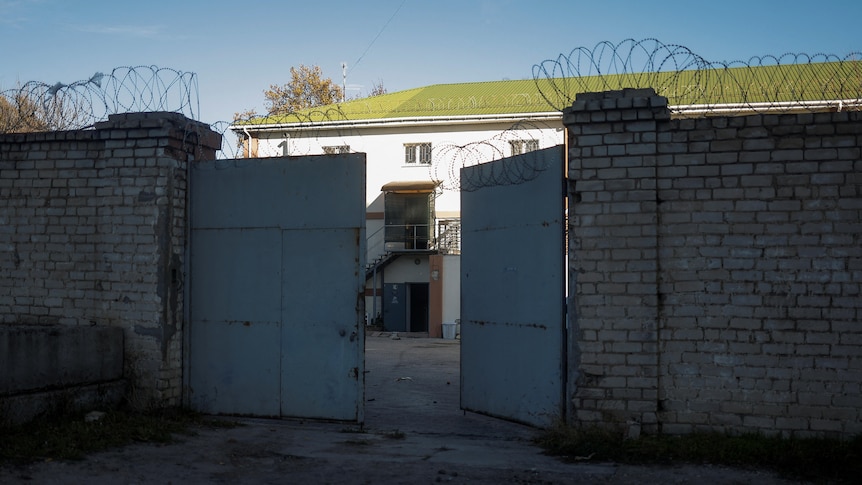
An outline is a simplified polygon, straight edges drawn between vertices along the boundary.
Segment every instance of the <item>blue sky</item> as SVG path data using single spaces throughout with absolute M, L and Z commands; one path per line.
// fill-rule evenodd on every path
M 341 62 L 348 63 L 348 96 L 367 94 L 376 82 L 392 92 L 430 84 L 531 78 L 534 65 L 581 47 L 591 48 L 602 41 L 655 38 L 667 44 L 681 44 L 710 61 L 746 60 L 754 56 L 796 53 L 845 55 L 862 50 L 862 0 L 726 0 L 718 1 L 684 0 L 645 1 L 627 0 L 348 0 L 305 1 L 139 0 L 0 0 L 0 91 L 31 80 L 69 83 L 123 66 L 153 65 L 197 74 L 200 120 L 210 123 L 231 119 L 234 112 L 250 108 L 264 111 L 262 91 L 270 85 L 289 82 L 291 65 L 320 65 L 325 75 L 341 83 Z

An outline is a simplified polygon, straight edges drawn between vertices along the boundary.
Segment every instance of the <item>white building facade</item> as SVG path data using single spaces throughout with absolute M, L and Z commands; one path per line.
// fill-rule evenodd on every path
M 553 111 L 532 92 L 531 97 L 538 109 L 529 111 L 522 101 L 513 109 L 504 102 L 491 113 L 474 113 L 483 102 L 474 98 L 466 105 L 460 98 L 453 109 L 440 108 L 439 99 L 419 103 L 420 109 L 411 108 L 410 116 L 397 116 L 399 109 L 389 109 L 387 116 L 380 116 L 381 110 L 370 110 L 367 118 L 353 110 L 337 110 L 337 114 L 311 120 L 288 117 L 280 120 L 266 119 L 252 124 L 236 125 L 232 128 L 244 141 L 246 156 L 265 157 L 364 152 L 367 160 L 366 207 L 367 260 L 366 311 L 369 324 L 381 323 L 385 331 L 426 332 L 431 336 L 441 337 L 441 323 L 458 321 L 460 317 L 460 168 L 565 143 L 560 112 Z M 460 88 L 505 84 L 505 82 L 449 85 L 450 106 Z M 378 106 L 394 106 L 385 102 L 387 97 L 399 97 L 401 93 L 376 97 L 382 101 Z M 424 113 L 420 106 L 433 106 Z

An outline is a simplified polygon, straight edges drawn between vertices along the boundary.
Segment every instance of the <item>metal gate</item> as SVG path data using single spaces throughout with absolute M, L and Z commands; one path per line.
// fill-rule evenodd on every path
M 189 270 L 188 386 L 190 407 L 203 412 L 363 421 L 364 362 L 365 154 L 342 155 L 269 159 L 219 160 L 192 164 L 189 182 L 190 239 Z
M 565 295 L 565 213 L 563 148 L 559 146 L 485 164 L 464 168 L 461 172 L 462 247 L 461 266 L 461 408 L 544 428 L 565 417 L 566 356 Z

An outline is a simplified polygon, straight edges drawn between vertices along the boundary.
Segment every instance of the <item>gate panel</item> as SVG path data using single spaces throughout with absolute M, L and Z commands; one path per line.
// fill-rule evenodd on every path
M 188 364 L 189 405 L 203 412 L 363 421 L 364 316 L 363 296 L 365 248 L 365 154 L 344 155 L 269 159 L 220 160 L 193 164 L 190 173 L 190 218 Z
M 565 266 L 564 163 L 562 146 L 462 169 L 461 344 L 461 408 L 467 410 L 543 427 L 550 426 L 556 418 L 563 418 L 566 375 L 565 346 Z
M 284 231 L 284 259 L 292 262 L 285 269 L 283 279 L 284 305 L 282 311 L 283 321 L 293 323 L 282 328 L 283 367 L 281 411 L 283 415 L 346 420 L 356 420 L 356 393 L 361 391 L 361 369 L 354 357 L 362 329 L 356 326 L 356 312 L 362 310 L 364 299 L 356 290 L 355 278 L 343 274 L 344 268 L 352 267 L 356 253 L 350 249 L 357 245 L 358 231 L 351 229 L 333 229 L 329 230 L 298 230 Z M 309 285 L 306 275 L 311 275 L 325 284 Z M 322 257 L 307 257 L 314 254 Z M 305 255 L 298 258 L 291 255 Z M 320 342 L 328 342 L 324 347 Z M 352 385 L 344 385 L 345 380 Z
M 254 322 L 246 326 L 245 322 L 218 321 L 200 325 L 191 344 L 195 349 L 194 391 L 190 403 L 193 409 L 210 414 L 237 414 L 275 417 L 280 415 L 279 402 L 280 389 L 278 379 L 280 371 L 280 324 L 276 322 Z
M 190 285 L 190 299 L 194 311 L 190 337 L 192 374 L 195 378 L 189 403 L 197 410 L 208 413 L 247 414 L 266 416 L 279 416 L 280 335 L 281 307 L 281 233 L 274 229 L 198 229 L 191 241 L 190 250 L 195 262 Z M 256 248 L 255 252 L 236 248 Z

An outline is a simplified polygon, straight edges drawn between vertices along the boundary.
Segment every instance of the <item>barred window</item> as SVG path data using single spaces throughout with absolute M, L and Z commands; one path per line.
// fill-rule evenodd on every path
M 532 151 L 538 150 L 539 147 L 538 140 L 534 140 L 514 140 L 510 141 L 511 153 L 512 156 L 523 154 Z
M 432 147 L 431 143 L 414 143 L 410 144 L 405 144 L 405 164 L 417 164 L 430 165 L 432 158 Z
M 325 154 L 341 154 L 350 153 L 350 147 L 346 145 L 340 146 L 323 146 L 323 150 Z

